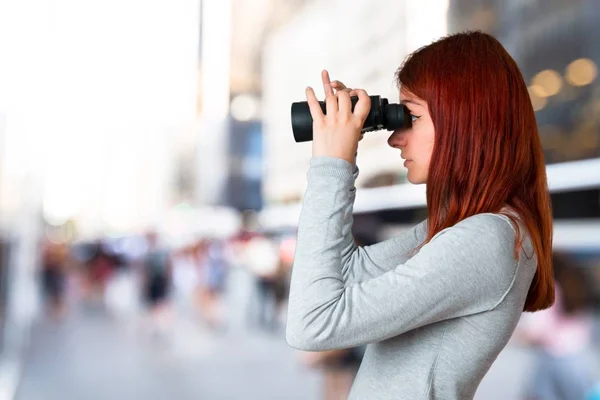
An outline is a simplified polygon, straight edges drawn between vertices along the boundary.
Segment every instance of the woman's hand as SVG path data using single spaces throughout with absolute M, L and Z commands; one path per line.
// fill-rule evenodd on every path
M 328 156 L 343 159 L 354 164 L 358 146 L 358 142 L 361 138 L 361 130 L 370 110 L 370 100 L 367 93 L 361 89 L 348 89 L 339 81 L 331 82 L 328 73 L 325 69 L 322 73 L 322 78 L 325 95 L 326 114 L 323 113 L 312 88 L 308 87 L 305 92 L 313 121 L 313 157 L 320 156 Z M 359 98 L 353 112 L 350 96 L 355 95 Z M 338 90 L 334 94 L 333 86 Z

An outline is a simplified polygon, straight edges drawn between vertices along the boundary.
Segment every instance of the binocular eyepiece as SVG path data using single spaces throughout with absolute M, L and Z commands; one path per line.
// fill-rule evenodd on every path
M 409 128 L 411 125 L 410 111 L 402 104 L 391 103 L 385 98 L 376 95 L 374 96 L 369 96 L 371 101 L 371 108 L 361 131 L 362 133 L 384 129 L 391 131 L 401 128 Z M 313 121 L 307 101 L 292 103 L 291 110 L 292 131 L 296 142 L 305 142 L 313 140 Z M 359 99 L 354 95 L 351 99 L 352 111 Z M 326 107 L 325 102 L 321 101 L 319 103 L 324 114 L 326 113 Z

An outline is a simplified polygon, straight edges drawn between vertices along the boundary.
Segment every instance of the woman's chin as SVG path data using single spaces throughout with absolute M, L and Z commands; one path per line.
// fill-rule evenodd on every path
M 418 185 L 419 184 L 424 184 L 426 183 L 426 179 L 421 176 L 418 175 L 413 173 L 412 175 L 410 171 L 409 171 L 407 175 L 407 180 L 412 184 Z

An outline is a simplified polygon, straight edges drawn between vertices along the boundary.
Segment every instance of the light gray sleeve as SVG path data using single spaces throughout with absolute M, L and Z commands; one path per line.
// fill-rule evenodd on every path
M 499 216 L 488 214 L 477 215 L 439 233 L 415 255 L 391 268 L 366 266 L 382 258 L 376 251 L 379 247 L 372 246 L 368 256 L 351 256 L 346 258 L 356 264 L 346 270 L 346 276 L 359 276 L 348 274 L 348 270 L 361 271 L 361 278 L 351 283 L 345 283 L 343 269 L 344 250 L 347 243 L 345 232 L 348 215 L 354 197 L 348 194 L 355 190 L 351 164 L 341 160 L 320 158 L 310 164 L 308 183 L 299 225 L 288 307 L 286 338 L 291 347 L 311 351 L 352 347 L 386 339 L 410 330 L 442 320 L 494 309 L 504 298 L 515 281 L 517 262 L 514 257 L 515 233 L 509 223 Z
M 348 285 L 364 281 L 378 276 L 394 268 L 399 264 L 406 262 L 410 257 L 413 250 L 424 241 L 426 234 L 426 220 L 399 235 L 378 243 L 368 246 L 356 246 L 353 242 L 342 249 L 342 272 L 344 281 Z M 346 224 L 352 225 L 353 220 L 351 215 L 346 220 Z
M 341 226 L 341 241 L 340 246 L 342 270 L 342 278 L 347 285 L 360 282 L 380 275 L 409 259 L 412 251 L 426 238 L 426 220 L 397 236 L 369 246 L 356 246 L 352 235 L 353 217 L 353 206 L 355 198 L 354 182 L 358 175 L 358 168 L 341 159 L 325 157 L 316 157 L 311 160 L 311 167 L 318 169 L 322 166 L 330 166 L 338 170 L 341 176 L 348 179 L 347 185 L 351 188 L 347 191 L 348 201 L 340 204 L 342 213 Z

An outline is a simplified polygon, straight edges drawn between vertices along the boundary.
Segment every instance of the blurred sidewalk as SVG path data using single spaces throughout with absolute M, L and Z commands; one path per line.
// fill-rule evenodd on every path
M 141 335 L 129 324 L 123 324 L 101 311 L 75 311 L 63 325 L 45 321 L 36 324 L 17 393 L 16 400 L 85 400 L 176 399 L 253 399 L 320 400 L 320 375 L 299 364 L 296 353 L 285 344 L 283 331 L 269 334 L 246 330 L 244 323 L 251 279 L 242 271 L 231 271 L 226 299 L 230 323 L 225 333 L 211 333 L 186 320 L 178 322 L 171 342 L 162 346 Z M 502 353 L 482 382 L 476 396 L 475 400 L 517 400 L 530 369 L 532 358 L 527 350 L 509 345 Z
M 208 333 L 200 334 L 180 333 L 179 344 L 175 343 L 169 348 L 161 349 L 136 339 L 104 315 L 79 316 L 63 326 L 55 326 L 45 323 L 36 328 L 31 349 L 17 394 L 16 400 L 73 400 L 140 399 L 155 400 L 172 398 L 181 399 L 286 399 L 319 400 L 319 376 L 299 365 L 283 340 L 256 335 L 216 337 Z M 476 399 L 497 400 L 518 399 L 519 388 L 526 375 L 530 359 L 522 350 L 507 347 L 480 387 Z
M 124 325 L 100 310 L 84 312 L 78 309 L 63 325 L 45 321 L 38 324 L 34 329 L 30 351 L 25 363 L 16 397 L 17 400 L 128 400 L 133 399 L 158 400 L 174 398 L 183 400 L 192 399 L 318 399 L 320 376 L 298 363 L 295 352 L 286 345 L 283 333 L 273 335 L 245 331 L 240 324 L 232 323 L 226 333 L 211 333 L 188 321 L 183 320 L 177 323 L 172 339 L 168 344 L 157 343 L 135 331 L 131 324 Z M 232 316 L 239 321 L 246 303 L 243 290 L 236 290 L 235 285 L 246 285 L 242 276 L 231 278 L 232 286 L 227 299 Z

